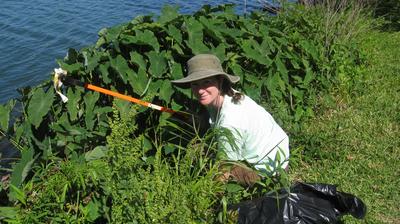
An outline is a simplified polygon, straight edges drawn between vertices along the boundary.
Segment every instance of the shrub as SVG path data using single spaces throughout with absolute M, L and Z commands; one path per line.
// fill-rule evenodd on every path
M 19 105 L 15 107 L 15 100 L 0 106 L 0 127 L 22 149 L 22 157 L 12 173 L 13 188 L 2 187 L 3 191 L 8 191 L 8 202 L 11 219 L 16 217 L 24 211 L 34 211 L 31 216 L 24 216 L 19 220 L 34 219 L 45 221 L 42 214 L 51 214 L 50 217 L 70 217 L 71 222 L 107 220 L 117 222 L 131 220 L 139 222 L 210 222 L 216 219 L 217 195 L 222 191 L 220 186 L 212 181 L 215 166 L 212 156 L 203 155 L 204 151 L 198 149 L 199 143 L 212 151 L 213 145 L 201 136 L 197 127 L 179 122 L 167 114 L 129 104 L 95 92 L 89 92 L 78 86 L 70 86 L 63 90 L 70 100 L 65 105 L 55 96 L 51 81 L 38 86 L 22 90 Z M 334 38 L 336 33 L 341 31 L 340 25 L 348 16 L 334 22 L 329 33 L 320 19 L 321 9 L 289 8 L 278 16 L 269 16 L 256 11 L 248 15 L 236 15 L 231 5 L 212 7 L 206 6 L 192 15 L 180 15 L 176 8 L 166 7 L 158 18 L 140 16 L 127 23 L 100 30 L 97 44 L 78 50 L 70 49 L 66 57 L 58 62 L 70 77 L 107 88 L 180 111 L 200 112 L 188 91 L 171 86 L 170 80 L 184 77 L 186 61 L 194 54 L 211 52 L 218 55 L 226 72 L 240 76 L 241 80 L 237 88 L 263 105 L 275 115 L 280 122 L 285 121 L 290 132 L 296 133 L 299 122 L 313 114 L 319 94 L 337 82 L 340 74 L 350 72 L 358 62 L 358 52 L 344 37 L 340 39 Z M 39 186 L 46 185 L 35 177 L 43 174 L 51 180 L 51 187 L 43 187 L 38 190 L 55 192 L 40 199 L 38 203 L 27 203 L 27 198 Z M 238 193 L 231 201 L 251 197 L 252 192 L 231 190 Z M 22 112 L 10 126 L 10 113 L 15 108 L 21 108 Z M 36 176 L 32 172 L 32 167 L 45 167 L 36 171 Z M 83 199 L 89 196 L 93 200 L 87 205 Z M 71 176 L 74 171 L 79 178 Z M 56 198 L 63 194 L 64 200 Z M 58 203 L 50 204 L 55 199 Z

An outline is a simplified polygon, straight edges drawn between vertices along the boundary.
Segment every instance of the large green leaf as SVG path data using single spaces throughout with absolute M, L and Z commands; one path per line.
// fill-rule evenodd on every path
M 287 77 L 288 77 L 288 69 L 287 71 L 286 67 L 283 62 L 279 56 L 281 55 L 279 53 L 275 58 L 274 62 L 276 66 L 277 70 L 282 76 L 285 82 L 288 83 L 289 81 Z
M 62 69 L 66 70 L 68 74 L 74 74 L 83 69 L 83 64 L 79 62 L 71 64 L 68 64 L 64 62 L 61 60 L 57 60 L 57 62 Z
M 11 184 L 18 187 L 25 179 L 31 169 L 33 163 L 37 157 L 38 155 L 34 159 L 34 152 L 33 148 L 27 148 L 21 151 L 21 158 L 19 162 L 14 166 L 13 171 L 11 177 Z
M 71 121 L 73 121 L 77 120 L 78 116 L 78 111 L 80 107 L 79 101 L 81 100 L 81 93 L 82 93 L 79 89 L 75 88 L 69 88 L 67 93 L 68 101 L 66 104 L 67 110 L 68 108 L 68 113 Z
M 8 196 L 11 201 L 18 201 L 24 205 L 26 205 L 26 196 L 25 192 L 21 189 L 20 189 L 16 186 L 12 184 L 10 184 L 9 187 L 9 192 Z
M 161 88 L 160 89 L 160 98 L 168 103 L 169 102 L 170 102 L 172 94 L 173 94 L 173 89 L 171 84 L 169 80 L 165 80 L 162 84 Z
M 94 149 L 85 153 L 85 160 L 88 161 L 96 160 L 104 157 L 105 156 L 106 156 L 107 151 L 107 147 L 105 146 L 96 146 Z
M 86 127 L 90 130 L 92 130 L 95 122 L 95 116 L 96 114 L 94 113 L 95 105 L 99 98 L 99 93 L 97 92 L 89 92 L 85 95 L 84 99 L 85 105 L 85 121 Z
M 232 183 L 228 183 L 226 186 L 227 193 L 228 192 L 233 193 L 238 192 L 244 189 L 243 187 L 238 184 Z
M 306 68 L 306 73 L 302 83 L 301 86 L 306 89 L 307 88 L 308 88 L 311 82 L 315 79 L 315 75 L 311 69 L 312 68 Z
M 0 217 L 2 218 L 15 219 L 15 218 L 18 214 L 19 209 L 16 207 L 0 207 Z
M 276 97 L 280 95 L 280 91 L 279 86 L 283 84 L 283 80 L 280 78 L 279 74 L 275 73 L 274 74 L 268 75 L 266 82 L 264 84 L 267 88 L 270 93 L 270 94 L 272 97 Z
M 48 113 L 54 100 L 55 96 L 53 88 L 50 88 L 46 94 L 42 88 L 37 88 L 34 92 L 29 102 L 27 110 L 28 118 L 31 124 L 38 128 L 42 121 L 44 116 Z
M 87 73 L 88 72 L 93 71 L 99 64 L 99 60 L 100 62 L 101 55 L 95 52 L 83 51 L 82 54 L 83 55 L 85 60 L 84 64 L 86 68 Z
M 234 39 L 239 38 L 245 33 L 241 30 L 236 28 L 228 28 L 225 26 L 221 26 L 218 28 L 220 32 L 224 35 Z
M 140 31 L 142 30 L 135 30 L 135 36 L 125 34 L 121 34 L 120 36 L 121 40 L 122 43 L 127 44 L 147 45 L 152 46 L 155 51 L 159 52 L 160 46 L 157 38 L 152 31 L 148 30 Z
M 161 11 L 161 14 L 158 19 L 158 22 L 162 24 L 169 22 L 177 18 L 179 15 L 178 11 L 179 7 L 177 6 L 174 7 L 170 5 L 167 5 L 163 7 Z
M 108 70 L 108 69 L 110 66 L 110 62 L 105 62 L 107 63 L 101 64 L 99 66 L 98 71 L 99 71 L 103 81 L 106 84 L 110 84 L 112 81 L 111 77 L 110 79 L 110 74 Z
M 139 69 L 142 68 L 140 69 L 146 70 L 147 69 L 147 65 L 145 60 L 144 59 L 142 55 L 134 51 L 133 51 L 131 52 L 130 53 L 130 59 L 133 64 L 137 65 Z
M 198 19 L 201 22 L 204 27 L 204 31 L 206 32 L 208 36 L 210 36 L 215 40 L 219 42 L 217 43 L 225 42 L 225 39 L 221 33 L 219 27 L 220 29 L 221 24 L 219 24 L 217 20 L 211 19 L 207 19 L 206 17 L 202 16 Z
M 192 50 L 193 54 L 205 53 L 209 52 L 209 48 L 204 44 L 203 39 L 203 26 L 200 22 L 193 18 L 190 17 L 185 19 L 186 30 L 188 34 L 188 39 L 186 42 L 189 48 Z
M 313 57 L 313 59 L 319 60 L 317 59 L 319 59 L 318 54 L 318 52 L 314 44 L 313 45 L 310 41 L 306 40 L 301 40 L 299 43 L 303 49 Z
M 263 65 L 265 65 L 269 67 L 272 63 L 272 61 L 267 54 L 267 52 L 263 50 L 259 43 L 258 43 L 253 39 L 244 39 L 242 43 L 242 48 L 245 54 L 242 56 L 250 58 Z
M 180 44 L 182 43 L 182 35 L 180 30 L 174 26 L 172 25 L 168 25 L 167 33 L 175 40 Z
M 112 68 L 113 68 L 117 71 L 121 78 L 125 85 L 126 83 L 127 85 L 129 77 L 127 76 L 134 76 L 134 73 L 128 65 L 127 61 L 126 60 L 123 56 L 119 55 L 118 54 L 115 58 L 109 57 L 110 61 Z
M 181 64 L 177 63 L 173 63 L 171 66 L 171 75 L 173 79 L 178 79 L 183 78 L 183 75 L 182 68 Z
M 100 30 L 98 34 L 99 36 L 104 38 L 106 41 L 110 43 L 116 41 L 121 32 L 124 28 L 124 26 L 122 25 L 118 26 L 116 26 L 109 28 L 104 28 Z
M 140 96 L 144 95 L 146 91 L 146 88 L 151 79 L 148 78 L 146 73 L 144 69 L 140 68 L 139 67 L 137 75 L 135 77 L 131 76 L 129 80 L 129 82 L 134 92 Z
M 167 66 L 166 60 L 165 59 L 165 55 L 154 51 L 152 51 L 145 54 L 148 56 L 150 65 L 149 70 L 150 74 L 154 77 L 159 78 L 161 78 L 164 73 L 165 73 Z
M 7 131 L 9 127 L 9 123 L 10 113 L 14 107 L 16 102 L 15 100 L 11 100 L 5 105 L 0 105 L 0 127 L 3 131 Z

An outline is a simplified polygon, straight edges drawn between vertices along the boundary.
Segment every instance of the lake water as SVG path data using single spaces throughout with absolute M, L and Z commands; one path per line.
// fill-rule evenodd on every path
M 17 89 L 24 86 L 36 85 L 46 79 L 50 79 L 50 74 L 54 67 L 58 67 L 55 60 L 65 56 L 68 48 L 78 49 L 95 43 L 97 39 L 97 33 L 101 28 L 108 27 L 129 21 L 139 15 L 159 14 L 163 6 L 167 4 L 180 6 L 180 13 L 189 13 L 199 10 L 203 4 L 215 5 L 229 3 L 237 4 L 236 9 L 239 14 L 260 7 L 261 3 L 257 0 L 249 1 L 242 0 L 234 1 L 192 1 L 150 0 L 144 1 L 130 0 L 67 0 L 54 1 L 46 0 L 24 0 L 20 1 L 10 0 L 1 0 L 0 9 L 0 104 L 5 103 L 10 99 L 18 96 Z

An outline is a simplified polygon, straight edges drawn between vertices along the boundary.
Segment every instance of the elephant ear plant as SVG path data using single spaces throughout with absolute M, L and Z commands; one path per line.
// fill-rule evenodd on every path
M 212 138 L 202 137 L 197 125 L 180 121 L 168 114 L 135 105 L 95 92 L 88 91 L 79 86 L 69 86 L 62 91 L 70 99 L 64 104 L 55 92 L 49 79 L 36 87 L 20 89 L 21 97 L 0 106 L 0 126 L 2 133 L 17 146 L 21 153 L 21 159 L 14 165 L 10 182 L 1 182 L 1 198 L 0 217 L 25 222 L 46 222 L 51 220 L 90 221 L 118 220 L 123 222 L 131 218 L 141 223 L 156 220 L 160 222 L 172 222 L 179 220 L 202 222 L 225 220 L 226 215 L 217 217 L 220 206 L 217 199 L 221 192 L 221 186 L 212 181 L 215 166 L 212 160 L 214 146 Z M 57 60 L 58 64 L 71 78 L 98 86 L 178 111 L 184 111 L 196 114 L 202 109 L 193 101 L 190 91 L 173 87 L 169 81 L 184 77 L 186 61 L 196 53 L 212 53 L 218 56 L 226 72 L 240 76 L 241 80 L 237 88 L 268 108 L 282 121 L 292 123 L 311 115 L 317 93 L 335 80 L 333 76 L 323 76 L 321 63 L 325 60 L 322 47 L 308 32 L 295 32 L 293 27 L 281 25 L 291 21 L 281 16 L 272 17 L 260 12 L 254 12 L 248 15 L 236 15 L 232 4 L 213 7 L 205 6 L 191 15 L 179 14 L 177 8 L 165 7 L 159 16 L 140 16 L 127 23 L 100 30 L 97 43 L 79 50 L 69 49 L 65 58 Z M 252 195 L 242 192 L 240 188 L 230 185 L 230 192 L 236 192 L 238 200 Z M 304 28 L 298 20 L 297 29 L 319 29 L 303 18 Z M 196 151 L 199 145 L 209 153 Z M 179 206 L 179 218 L 173 206 Z M 17 114 L 13 119 L 10 114 Z

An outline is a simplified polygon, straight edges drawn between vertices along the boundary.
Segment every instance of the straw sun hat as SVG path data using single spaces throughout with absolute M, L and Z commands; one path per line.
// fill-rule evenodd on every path
M 240 77 L 228 74 L 223 71 L 220 61 L 215 55 L 209 54 L 198 54 L 190 59 L 187 63 L 188 75 L 181 79 L 170 81 L 174 84 L 182 88 L 189 88 L 191 82 L 211 77 L 219 75 L 223 76 L 227 80 L 232 83 L 235 83 L 239 81 Z

